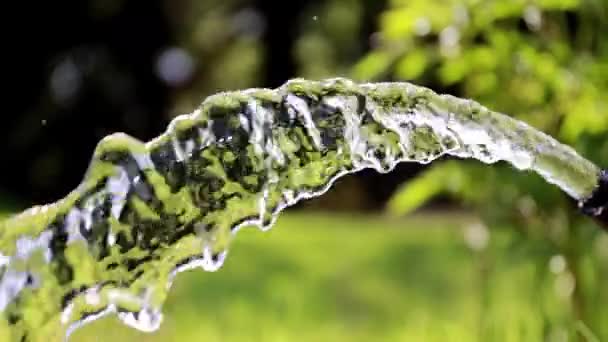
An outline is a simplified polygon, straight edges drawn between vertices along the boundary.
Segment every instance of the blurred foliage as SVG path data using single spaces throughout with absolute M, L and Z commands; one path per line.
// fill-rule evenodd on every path
M 177 3 L 167 2 L 166 6 L 169 17 L 176 32 L 177 46 L 186 50 L 195 64 L 195 71 L 189 83 L 176 89 L 172 116 L 190 112 L 207 96 L 221 91 L 254 87 L 263 74 L 262 65 L 264 54 L 261 40 L 264 29 L 263 16 L 250 6 L 251 1 L 233 0 L 219 0 L 197 1 L 184 0 Z
M 434 341 L 567 341 L 584 332 L 586 341 L 594 342 L 608 338 L 608 326 L 601 321 L 608 299 L 608 295 L 600 284 L 608 282 L 608 235 L 584 252 L 584 277 L 599 279 L 589 291 L 598 293 L 591 311 L 596 319 L 583 323 L 573 315 L 568 295 L 572 289 L 572 280 L 562 256 L 555 256 L 547 249 L 532 241 L 518 243 L 516 235 L 507 230 L 492 233 L 492 239 L 479 239 L 485 230 L 471 217 L 459 215 L 419 215 L 397 220 L 368 215 L 313 214 L 309 212 L 296 215 L 288 213 L 280 217 L 275 228 L 263 234 L 253 228 L 241 231 L 222 270 L 214 274 L 198 271 L 188 272 L 178 277 L 165 306 L 165 319 L 159 331 L 152 334 L 142 333 L 118 323 L 115 317 L 108 317 L 77 330 L 70 340 L 77 342 L 116 341 Z M 542 263 L 547 272 L 539 272 L 536 263 Z
M 381 44 L 366 55 L 353 69 L 353 75 L 359 80 L 406 80 L 461 97 L 472 98 L 492 109 L 513 115 L 558 138 L 601 166 L 608 166 L 608 101 L 604 95 L 608 89 L 608 42 L 604 33 L 608 27 L 608 2 L 592 0 L 555 0 L 533 1 L 481 0 L 457 1 L 393 0 L 379 19 Z M 416 209 L 437 196 L 446 195 L 477 211 L 491 227 L 512 227 L 521 232 L 522 239 L 533 239 L 556 253 L 564 253 L 577 287 L 572 296 L 573 310 L 580 319 L 592 321 L 597 318 L 590 310 L 597 294 L 589 289 L 589 280 L 583 277 L 581 268 L 585 261 L 582 255 L 603 233 L 576 213 L 573 201 L 535 175 L 521 173 L 503 165 L 488 167 L 475 162 L 447 161 L 436 163 L 420 177 L 402 186 L 387 205 L 392 214 L 404 214 Z
M 347 75 L 350 67 L 356 60 L 357 56 L 361 54 L 364 42 L 360 42 L 359 35 L 363 21 L 364 3 L 360 0 L 328 0 L 316 6 L 311 6 L 302 16 L 302 33 L 296 42 L 294 55 L 299 67 L 299 77 L 317 79 Z

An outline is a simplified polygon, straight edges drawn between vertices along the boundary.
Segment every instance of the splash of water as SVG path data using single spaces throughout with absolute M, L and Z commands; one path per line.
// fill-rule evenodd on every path
M 57 203 L 35 207 L 0 224 L 0 326 L 15 340 L 67 335 L 82 324 L 113 312 L 126 324 L 145 331 L 156 330 L 162 319 L 161 308 L 174 277 L 182 271 L 199 267 L 213 272 L 221 266 L 233 236 L 244 225 L 258 225 L 262 230 L 270 228 L 281 210 L 301 200 L 323 194 L 338 177 L 367 168 L 389 173 L 399 162 L 428 163 L 443 155 L 477 159 L 485 163 L 506 161 L 521 170 L 533 170 L 578 200 L 584 200 L 596 188 L 599 169 L 574 151 L 522 122 L 489 110 L 475 102 L 437 94 L 428 89 L 405 83 L 356 84 L 346 79 L 334 79 L 318 82 L 297 79 L 275 90 L 255 89 L 220 94 L 207 98 L 193 114 L 177 117 L 162 136 L 145 144 L 123 134 L 109 136 L 100 142 L 84 179 L 78 188 Z

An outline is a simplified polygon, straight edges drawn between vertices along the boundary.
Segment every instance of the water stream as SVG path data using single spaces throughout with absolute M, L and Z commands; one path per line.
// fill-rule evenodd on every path
M 504 160 L 520 170 L 532 170 L 576 199 L 585 201 L 596 188 L 600 170 L 573 150 L 524 123 L 491 111 L 475 102 L 435 93 L 428 89 L 405 83 L 356 84 L 343 78 L 320 81 L 292 80 L 276 90 L 256 89 L 218 94 L 208 98 L 192 114 L 176 117 L 164 134 L 146 144 L 123 134 L 114 134 L 102 140 L 97 147 L 86 175 L 79 187 L 57 203 L 35 207 L 0 223 L 0 331 L 6 331 L 10 340 L 37 340 L 53 336 L 61 338 L 83 324 L 110 313 L 116 313 L 124 323 L 144 331 L 155 331 L 162 320 L 161 308 L 174 278 L 179 272 L 200 267 L 207 271 L 216 271 L 225 259 L 231 239 L 242 226 L 255 225 L 264 230 L 270 228 L 281 210 L 301 200 L 323 194 L 338 177 L 367 168 L 388 173 L 399 162 L 429 163 L 443 155 L 476 159 L 489 164 Z

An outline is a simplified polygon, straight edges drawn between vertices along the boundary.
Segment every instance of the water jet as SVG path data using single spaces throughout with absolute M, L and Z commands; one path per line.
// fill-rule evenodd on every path
M 400 162 L 429 163 L 444 155 L 475 159 L 488 164 L 505 161 L 517 169 L 534 171 L 577 201 L 582 212 L 604 223 L 608 222 L 608 174 L 567 146 L 522 122 L 492 111 L 473 101 L 435 93 L 429 89 L 408 83 L 380 83 L 358 84 L 346 79 L 337 78 L 321 81 L 293 80 L 274 90 L 258 89 L 222 93 L 209 97 L 191 114 L 176 117 L 163 135 L 147 143 L 119 133 L 107 137 L 98 144 L 83 181 L 75 190 L 56 203 L 34 207 L 0 223 L 0 328 L 7 328 L 13 341 L 36 340 L 50 336 L 67 336 L 79 326 L 110 313 L 116 313 L 124 323 L 144 331 L 156 330 L 162 320 L 161 308 L 173 280 L 179 272 L 194 268 L 215 271 L 222 265 L 231 240 L 241 227 L 252 225 L 268 230 L 281 210 L 301 200 L 321 195 L 341 176 L 368 168 L 389 173 Z

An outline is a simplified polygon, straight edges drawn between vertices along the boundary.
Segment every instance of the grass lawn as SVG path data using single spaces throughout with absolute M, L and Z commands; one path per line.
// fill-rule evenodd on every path
M 578 335 L 584 340 L 595 341 L 608 339 L 608 294 L 608 263 L 605 254 L 595 250 L 606 248 L 608 237 L 590 250 L 582 274 L 587 275 L 584 285 L 586 296 L 584 302 L 573 300 L 573 280 L 569 273 L 560 269 L 560 260 L 549 247 L 537 242 L 520 241 L 508 230 L 493 230 L 486 248 L 480 251 L 473 250 L 464 238 L 473 221 L 469 218 L 443 215 L 419 216 L 398 220 L 374 217 L 325 214 L 289 213 L 282 216 L 271 231 L 263 233 L 255 229 L 245 229 L 240 232 L 222 269 L 214 274 L 196 270 L 179 275 L 164 309 L 165 317 L 160 330 L 152 334 L 142 333 L 119 324 L 113 316 L 89 324 L 72 335 L 72 341 L 444 341 L 567 341 Z

